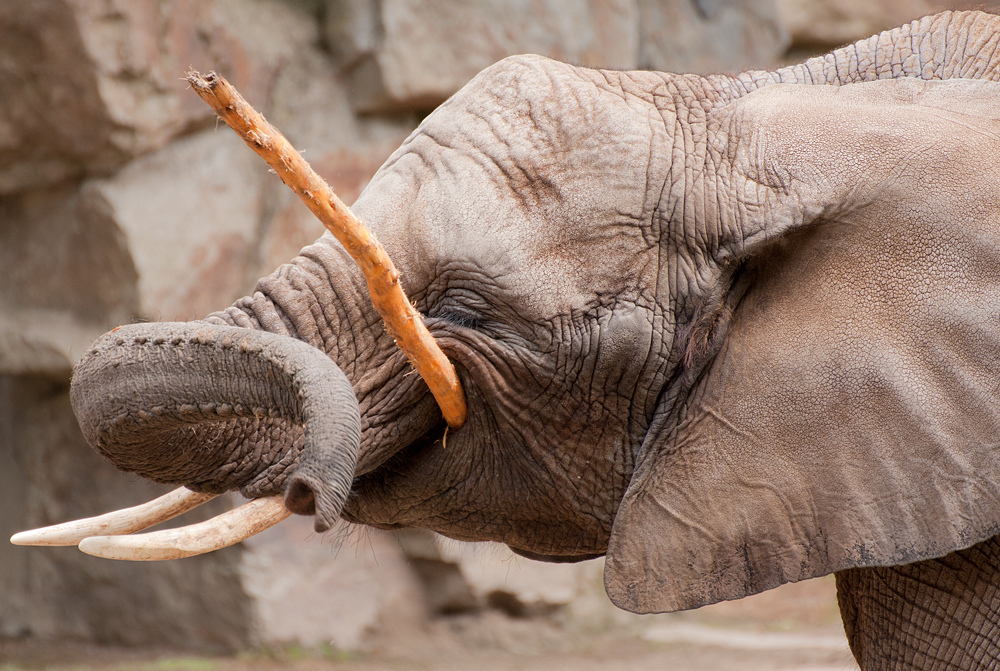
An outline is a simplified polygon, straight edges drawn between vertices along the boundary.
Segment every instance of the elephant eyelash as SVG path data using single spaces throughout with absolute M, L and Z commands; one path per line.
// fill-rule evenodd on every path
M 482 324 L 480 319 L 467 313 L 451 312 L 446 312 L 438 315 L 438 317 L 460 327 L 476 330 L 480 328 Z

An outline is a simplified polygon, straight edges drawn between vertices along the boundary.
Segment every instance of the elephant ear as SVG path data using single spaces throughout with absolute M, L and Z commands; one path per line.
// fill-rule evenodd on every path
M 871 128 L 870 152 L 882 154 L 886 173 L 839 171 L 808 160 L 805 164 L 771 156 L 793 183 L 808 171 L 822 176 L 825 188 L 845 205 L 798 198 L 796 202 L 820 216 L 774 217 L 797 222 L 749 247 L 734 285 L 746 287 L 740 298 L 731 293 L 732 315 L 719 349 L 681 399 L 659 408 L 613 526 L 605 573 L 607 593 L 618 606 L 636 612 L 662 612 L 696 607 L 853 567 L 903 564 L 946 554 L 1000 534 L 1000 176 L 996 119 L 953 124 L 944 111 L 931 109 L 928 124 L 941 117 L 932 153 L 915 141 L 911 151 L 894 152 L 879 130 L 878 115 L 861 114 L 855 122 L 846 117 L 828 133 L 849 137 L 853 125 Z M 901 144 L 920 111 L 908 106 L 899 122 Z M 819 137 L 816 145 L 832 153 L 830 138 Z

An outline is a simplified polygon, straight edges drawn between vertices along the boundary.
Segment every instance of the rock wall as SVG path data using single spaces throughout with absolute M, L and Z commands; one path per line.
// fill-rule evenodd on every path
M 355 199 L 379 165 L 428 112 L 484 67 L 511 53 L 536 52 L 590 66 L 704 72 L 775 66 L 944 7 L 940 0 L 119 0 L 6 0 L 0 4 L 0 400 L 0 535 L 144 501 L 163 490 L 115 471 L 91 453 L 76 429 L 66 394 L 71 367 L 93 338 L 117 324 L 143 319 L 191 319 L 225 306 L 322 232 L 321 226 L 181 81 L 186 69 L 219 70 L 298 147 L 347 202 Z M 594 595 L 600 566 L 548 566 L 517 560 L 502 548 L 478 549 L 447 543 L 424 531 L 393 536 L 350 529 L 318 539 L 301 520 L 294 520 L 249 542 L 211 555 L 157 566 L 96 560 L 71 549 L 29 549 L 0 544 L 0 637 L 34 637 L 223 650 L 287 642 L 357 649 L 389 627 L 444 614 L 492 609 L 524 616 L 564 608 L 591 614 L 611 606 Z

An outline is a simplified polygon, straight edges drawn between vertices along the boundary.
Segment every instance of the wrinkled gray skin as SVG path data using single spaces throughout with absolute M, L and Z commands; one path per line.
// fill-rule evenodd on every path
M 433 398 L 385 333 L 358 271 L 337 244 L 326 236 L 259 284 L 255 293 L 205 321 L 288 336 L 324 351 L 346 375 L 360 406 L 360 449 L 350 495 L 298 474 L 352 466 L 354 442 L 334 447 L 314 439 L 294 398 L 270 408 L 256 385 L 305 390 L 294 372 L 252 375 L 208 402 L 191 386 L 236 364 L 188 354 L 187 337 L 204 341 L 203 325 L 144 325 L 104 337 L 74 376 L 73 401 L 90 440 L 114 462 L 149 477 L 211 491 L 239 488 L 252 497 L 286 490 L 286 503 L 325 530 L 339 516 L 381 528 L 426 527 L 462 540 L 499 540 L 525 556 L 564 562 L 607 554 L 607 592 L 623 608 L 645 612 L 689 608 L 836 571 L 847 633 L 862 668 L 984 668 L 1000 655 L 1000 448 L 1000 92 L 999 19 L 979 13 L 945 13 L 778 72 L 709 77 L 581 69 L 538 57 L 510 58 L 488 69 L 429 117 L 380 170 L 355 207 L 398 264 L 406 290 L 459 372 L 470 404 L 467 426 L 447 434 Z M 155 378 L 157 412 L 127 409 L 98 372 L 113 364 L 126 376 Z M 152 416 L 175 418 L 177 429 L 141 430 Z M 163 348 L 181 348 L 180 364 L 164 363 Z M 355 410 L 334 405 L 324 412 L 348 416 Z

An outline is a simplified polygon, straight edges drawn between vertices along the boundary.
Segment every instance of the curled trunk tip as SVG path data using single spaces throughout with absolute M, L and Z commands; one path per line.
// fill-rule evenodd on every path
M 360 414 L 351 384 L 326 353 L 293 338 L 237 327 L 200 323 L 147 323 L 121 327 L 99 339 L 77 367 L 71 388 L 71 402 L 88 443 L 119 468 L 161 482 L 191 486 L 199 491 L 216 492 L 239 488 L 252 498 L 280 493 L 291 482 L 308 482 L 313 493 L 313 506 L 306 505 L 298 487 L 289 510 L 316 515 L 317 525 L 331 526 L 338 517 L 350 490 L 360 439 Z

